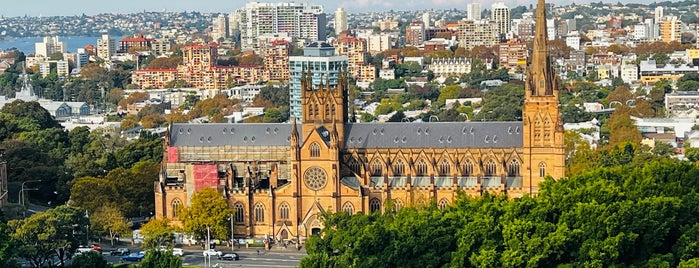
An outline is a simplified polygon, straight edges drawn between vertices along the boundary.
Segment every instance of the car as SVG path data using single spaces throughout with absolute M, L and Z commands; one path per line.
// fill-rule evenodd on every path
M 137 252 L 139 253 L 134 252 L 127 255 L 122 256 L 121 258 L 122 262 L 125 261 L 141 261 L 144 257 L 144 256 L 143 252 Z
M 173 248 L 172 251 L 173 255 L 178 256 L 183 256 L 184 254 L 184 252 L 182 248 Z
M 203 257 L 211 256 L 215 256 L 219 258 L 222 256 L 222 252 L 214 249 L 210 249 L 203 251 Z
M 121 256 L 130 254 L 130 250 L 127 248 L 117 248 L 117 249 L 111 252 L 110 255 L 115 256 Z
M 225 255 L 221 256 L 221 260 L 231 260 L 235 261 L 239 260 L 239 258 L 238 254 L 234 253 L 229 253 L 227 254 L 223 254 Z
M 100 245 L 96 244 L 92 244 L 90 247 L 94 250 L 100 252 L 102 251 L 102 247 Z
M 81 246 L 76 250 L 75 255 L 80 255 L 91 252 L 98 252 L 90 247 Z

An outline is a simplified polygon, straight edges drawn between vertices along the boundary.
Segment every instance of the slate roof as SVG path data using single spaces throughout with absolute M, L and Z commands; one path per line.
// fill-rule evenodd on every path
M 345 148 L 511 148 L 522 147 L 522 122 L 414 122 L 412 123 L 354 123 L 345 125 Z M 211 123 L 207 124 L 172 124 L 170 132 L 170 146 L 290 146 L 291 124 L 276 123 L 237 124 L 233 123 Z M 299 132 L 301 132 L 301 124 L 298 124 Z M 321 127 L 319 131 L 325 130 Z
M 345 129 L 345 148 L 351 148 L 503 148 L 522 147 L 523 143 L 522 132 L 523 127 L 522 122 L 415 122 L 411 123 L 364 123 L 346 124 Z
M 291 124 L 269 123 L 236 124 L 232 123 L 208 123 L 206 124 L 172 124 L 170 132 L 170 146 L 276 146 L 290 146 Z

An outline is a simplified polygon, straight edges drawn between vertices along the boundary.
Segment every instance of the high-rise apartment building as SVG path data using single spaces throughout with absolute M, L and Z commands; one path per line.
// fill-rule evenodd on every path
M 471 49 L 476 46 L 492 46 L 499 43 L 499 35 L 496 23 L 486 20 L 479 20 L 475 21 L 467 20 L 460 20 L 458 26 L 458 34 L 459 46 L 467 49 Z
M 113 56 L 116 54 L 116 44 L 115 39 L 113 39 L 108 35 L 110 34 L 103 33 L 100 39 L 97 39 L 97 49 L 96 47 L 97 53 L 97 57 L 98 57 L 104 60 L 108 60 Z
M 387 50 L 391 48 L 391 38 L 389 34 L 372 34 L 368 36 L 367 41 L 368 49 L 370 53 L 378 53 Z
M 54 36 L 50 37 L 44 37 L 42 42 L 35 43 L 35 55 L 38 56 L 48 57 L 52 54 L 57 53 L 65 53 L 67 50 L 66 44 L 59 41 L 58 36 Z
M 681 28 L 682 22 L 675 16 L 667 16 L 659 23 L 660 33 L 660 39 L 664 42 L 681 41 Z
M 481 8 L 480 3 L 471 3 L 467 5 L 467 10 L 466 19 L 471 20 L 480 20 L 481 18 Z
M 337 40 L 336 47 L 336 55 L 345 55 L 348 59 L 348 73 L 355 78 L 356 81 L 361 82 L 372 82 L 375 80 L 376 76 L 375 68 L 370 64 L 368 62 L 369 55 L 368 50 L 367 40 L 362 38 L 357 38 L 351 36 Z
M 519 39 L 512 39 L 507 42 L 499 45 L 499 68 L 504 68 L 508 69 L 508 72 L 513 73 L 524 71 L 526 68 L 526 63 L 528 55 L 527 47 L 525 42 Z
M 406 42 L 405 40 L 406 45 L 410 45 L 417 46 L 422 44 L 425 40 L 424 41 L 425 33 L 425 26 L 423 22 L 421 21 L 413 21 L 406 29 L 406 36 L 405 34 Z
M 210 35 L 214 41 L 224 38 L 224 39 L 229 37 L 229 23 L 228 19 L 229 19 L 226 15 L 222 14 L 220 14 L 215 18 L 213 20 L 212 30 L 210 34 Z
M 292 44 L 291 42 L 284 40 L 276 40 L 271 42 L 265 47 L 263 55 L 263 60 L 265 68 L 270 72 L 270 80 L 288 82 L 290 78 L 289 73 L 289 60 Z
M 302 118 L 302 101 L 301 97 L 302 79 L 305 73 L 310 73 L 312 80 L 312 88 L 316 88 L 326 86 L 336 87 L 338 84 L 338 78 L 341 73 L 347 71 L 348 60 L 346 56 L 342 55 L 335 55 L 335 48 L 324 42 L 313 42 L 304 48 L 304 56 L 293 56 L 289 57 L 290 83 L 290 116 L 297 118 Z
M 326 36 L 326 16 L 323 12 L 323 7 L 319 5 L 310 5 L 303 3 L 285 2 L 287 3 L 268 3 L 250 2 L 245 5 L 245 7 L 236 11 L 238 22 L 241 34 L 241 47 L 244 49 L 260 49 L 259 44 L 257 41 L 257 37 L 264 34 L 286 33 L 293 38 L 316 40 L 324 40 Z
M 432 26 L 431 21 L 431 16 L 429 11 L 426 12 L 422 14 L 422 20 L 424 24 L 425 29 L 430 28 Z
M 68 61 L 60 60 L 56 62 L 56 72 L 58 77 L 60 78 L 64 78 L 69 76 L 69 65 Z
M 511 25 L 510 16 L 510 10 L 505 4 L 501 2 L 497 2 L 492 5 L 491 16 L 491 20 L 496 23 L 498 34 L 503 35 L 510 32 L 510 23 Z
M 334 28 L 335 26 L 335 34 L 338 35 L 343 31 L 348 30 L 347 14 L 345 10 L 342 8 L 338 8 L 335 13 L 335 17 L 334 19 L 335 23 Z
M 655 8 L 654 15 L 654 21 L 657 23 L 661 22 L 664 18 L 664 9 L 662 6 L 658 6 Z

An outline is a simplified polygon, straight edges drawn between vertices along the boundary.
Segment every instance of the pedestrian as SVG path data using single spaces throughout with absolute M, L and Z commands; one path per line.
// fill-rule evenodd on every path
M 258 248 L 257 250 L 257 254 L 259 257 L 260 253 L 260 250 Z

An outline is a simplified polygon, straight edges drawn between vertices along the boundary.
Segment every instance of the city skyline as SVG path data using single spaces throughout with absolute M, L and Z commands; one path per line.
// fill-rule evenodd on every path
M 205 6 L 198 2 L 186 0 L 150 1 L 125 0 L 116 2 L 98 2 L 86 0 L 69 0 L 61 1 L 32 0 L 22 5 L 5 5 L 1 11 L 0 15 L 7 17 L 28 16 L 36 17 L 41 16 L 47 17 L 52 16 L 92 15 L 104 13 L 130 13 L 164 11 L 178 12 L 189 11 L 227 13 L 243 7 L 248 1 L 216 0 L 207 0 Z M 324 12 L 328 14 L 333 13 L 338 7 L 342 7 L 349 13 L 373 11 L 434 9 L 454 9 L 465 10 L 467 4 L 475 2 L 480 3 L 482 9 L 490 9 L 493 1 L 477 0 L 432 0 L 428 1 L 410 0 L 345 0 L 338 1 L 322 0 L 300 1 L 296 0 L 292 2 L 302 3 L 317 4 L 324 6 Z M 537 4 L 532 0 L 504 0 L 496 2 L 502 2 L 510 8 L 522 5 L 528 6 Z M 548 2 L 557 5 L 567 5 L 573 3 L 580 4 L 600 1 L 590 0 L 575 1 L 571 0 L 557 0 Z M 651 0 L 634 0 L 632 1 L 620 1 L 624 4 L 632 3 L 649 4 L 657 1 Z M 267 0 L 257 2 L 288 2 L 286 1 L 271 1 Z

